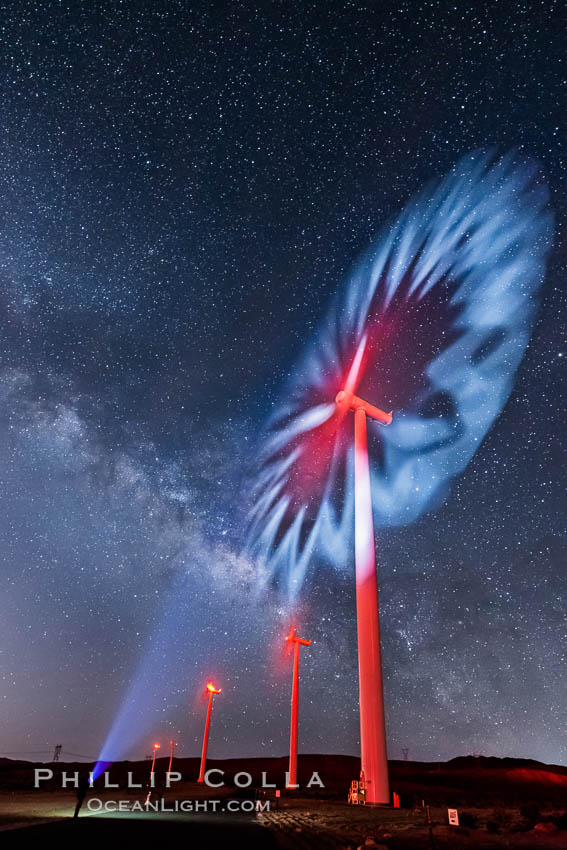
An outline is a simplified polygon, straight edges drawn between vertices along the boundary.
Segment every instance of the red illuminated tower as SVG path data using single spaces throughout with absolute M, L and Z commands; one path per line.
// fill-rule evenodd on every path
M 202 752 L 202 754 L 198 782 L 204 782 L 205 771 L 208 740 L 212 707 L 213 696 L 220 693 L 222 689 L 216 688 L 210 681 L 206 687 L 208 694 L 208 704 Z
M 293 788 L 297 787 L 297 751 L 298 729 L 298 690 L 299 668 L 299 645 L 309 646 L 312 641 L 298 638 L 294 627 L 286 639 L 294 648 L 293 676 L 292 681 L 291 712 L 290 745 L 289 770 L 287 788 Z
M 155 763 L 156 759 L 157 751 L 160 747 L 160 743 L 154 743 L 153 746 L 153 756 L 151 769 L 150 776 L 150 783 L 153 787 L 153 782 Z
M 390 804 L 382 673 L 378 599 L 375 547 L 367 437 L 367 416 L 387 426 L 392 420 L 392 413 L 387 413 L 357 397 L 348 389 L 337 394 L 336 401 L 342 409 L 354 411 L 355 487 L 355 554 L 360 716 L 361 742 L 361 772 L 366 782 L 368 803 Z

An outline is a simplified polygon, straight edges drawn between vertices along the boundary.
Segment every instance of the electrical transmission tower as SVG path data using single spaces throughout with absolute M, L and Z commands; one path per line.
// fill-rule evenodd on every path
M 406 761 L 408 760 L 409 748 L 402 748 L 401 753 L 402 751 L 403 760 Z
M 54 754 L 52 760 L 52 762 L 58 762 L 62 748 L 62 745 L 59 744 L 55 746 Z

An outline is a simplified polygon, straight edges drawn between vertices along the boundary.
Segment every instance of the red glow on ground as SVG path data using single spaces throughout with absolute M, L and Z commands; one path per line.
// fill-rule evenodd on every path
M 515 768 L 507 772 L 508 778 L 513 781 L 513 780 L 535 784 L 558 786 L 567 786 L 567 775 L 561 775 L 543 770 L 530 768 Z

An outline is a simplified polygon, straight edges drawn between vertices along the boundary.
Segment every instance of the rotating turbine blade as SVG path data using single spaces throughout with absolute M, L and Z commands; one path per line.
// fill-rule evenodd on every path
M 356 353 L 346 379 L 344 390 L 348 395 L 355 395 L 361 375 L 362 369 L 362 363 L 368 339 L 368 336 L 365 332 L 362 336 L 359 344 L 357 348 Z
M 352 449 L 345 422 L 346 406 L 333 403 L 338 394 L 376 401 L 383 407 L 382 417 L 370 414 L 370 471 L 374 518 L 377 526 L 408 524 L 440 503 L 450 481 L 466 467 L 508 398 L 516 371 L 528 342 L 535 313 L 537 291 L 544 274 L 546 255 L 551 243 L 552 221 L 547 208 L 548 193 L 534 162 L 513 153 L 498 159 L 491 152 L 466 155 L 431 193 L 415 197 L 397 219 L 380 233 L 343 287 L 285 387 L 279 407 L 267 425 L 261 441 L 248 547 L 266 577 L 275 576 L 293 598 L 312 562 L 326 562 L 341 570 L 350 563 L 353 518 Z M 386 429 L 390 408 L 396 411 L 395 419 Z

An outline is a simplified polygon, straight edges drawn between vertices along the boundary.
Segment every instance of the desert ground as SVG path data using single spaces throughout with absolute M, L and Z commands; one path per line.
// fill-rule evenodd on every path
M 300 756 L 299 770 L 300 791 L 276 793 L 274 788 L 261 788 L 263 772 L 268 783 L 283 788 L 286 759 L 249 759 L 210 761 L 207 767 L 224 771 L 225 786 L 210 789 L 193 781 L 199 767 L 197 759 L 176 759 L 172 768 L 184 778 L 169 789 L 160 786 L 152 792 L 155 810 L 144 811 L 150 762 L 120 763 L 109 768 L 109 781 L 121 787 L 105 790 L 101 779 L 89 793 L 77 819 L 72 819 L 77 791 L 61 788 L 61 775 L 85 770 L 85 764 L 37 764 L 0 760 L 0 827 L 4 848 L 49 839 L 59 847 L 118 846 L 121 841 L 147 846 L 160 842 L 181 840 L 192 848 L 228 847 L 277 850 L 324 850 L 379 846 L 393 850 L 431 848 L 567 848 L 567 768 L 520 760 L 467 757 L 444 763 L 391 762 L 391 786 L 400 796 L 400 809 L 347 805 L 347 794 L 351 779 L 357 776 L 358 760 L 347 756 Z M 53 777 L 39 789 L 33 788 L 35 768 L 53 770 Z M 236 787 L 233 777 L 241 771 L 253 777 L 249 788 Z M 314 771 L 319 775 L 326 788 L 304 788 Z M 460 826 L 448 825 L 448 808 L 458 809 Z M 157 785 L 168 764 L 162 758 L 156 765 Z M 128 770 L 143 789 L 127 789 Z M 137 803 L 138 810 L 116 811 L 120 800 L 125 808 Z M 176 811 L 184 800 L 191 811 Z

